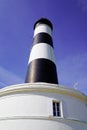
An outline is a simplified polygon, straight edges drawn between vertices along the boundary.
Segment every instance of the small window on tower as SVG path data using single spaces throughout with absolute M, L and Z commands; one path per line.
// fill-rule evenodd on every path
M 54 101 L 53 102 L 53 116 L 57 116 L 60 117 L 61 115 L 60 106 L 60 102 Z

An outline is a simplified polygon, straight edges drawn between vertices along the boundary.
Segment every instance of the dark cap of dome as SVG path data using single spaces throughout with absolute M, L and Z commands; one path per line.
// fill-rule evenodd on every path
M 52 31 L 53 29 L 53 28 L 52 24 L 49 20 L 45 18 L 43 18 L 39 19 L 39 20 L 35 22 L 34 27 L 35 30 L 35 27 L 39 25 L 40 24 L 46 24 L 51 27 Z

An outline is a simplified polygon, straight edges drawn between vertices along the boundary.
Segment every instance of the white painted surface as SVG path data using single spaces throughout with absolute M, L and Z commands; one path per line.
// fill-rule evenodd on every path
M 28 84 L 18 85 L 11 87 L 9 87 L 5 89 L 1 89 L 0 92 L 0 130 L 30 130 L 28 129 L 35 130 L 59 130 L 57 129 L 66 130 L 87 130 L 87 107 L 86 102 L 81 98 L 84 97 L 82 94 L 80 100 L 79 93 L 77 93 L 77 96 L 73 97 L 73 96 L 68 94 L 64 94 L 63 88 L 57 88 L 57 85 L 51 85 L 51 86 L 47 84 L 42 84 L 38 83 L 40 84 L 32 84 L 35 86 L 32 86 Z M 61 107 L 62 117 L 53 117 L 53 109 L 52 104 L 53 100 L 60 101 L 61 103 Z M 71 90 L 71 91 L 64 88 L 65 92 L 67 91 L 71 93 L 73 92 L 75 95 L 75 92 Z M 56 93 L 60 91 L 61 89 L 61 93 Z
M 3 98 L 0 98 L 0 117 L 4 117 L 17 116 L 53 116 L 53 112 L 52 101 L 54 100 L 62 102 L 62 108 L 61 106 L 62 110 L 61 109 L 62 113 L 62 114 L 65 118 L 78 120 L 83 121 L 87 121 L 87 107 L 85 102 L 84 104 L 84 102 L 73 98 L 68 96 L 62 95 L 62 98 L 61 95 L 55 95 L 57 94 L 51 95 L 53 94 L 48 95 L 47 93 L 45 96 L 45 93 L 41 95 L 38 94 L 40 93 L 36 93 L 34 94 L 24 94 L 8 96 Z
M 51 36 L 52 35 L 52 31 L 50 27 L 46 24 L 41 24 L 37 26 L 36 27 L 34 31 L 34 36 L 39 33 L 43 33 L 41 32 L 47 33 Z
M 32 49 L 30 55 L 29 62 L 27 63 L 29 63 L 33 60 L 37 59 L 42 58 L 48 59 L 55 63 L 54 55 L 54 51 L 52 47 L 48 44 L 44 43 L 39 43 L 35 45 L 32 47 Z
M 14 95 L 6 97 L 5 98 L 0 100 L 0 117 L 4 117 L 19 116 L 47 116 L 52 115 L 52 106 L 50 101 L 49 103 L 49 98 L 48 98 L 44 96 L 35 95 L 29 94 L 22 94 L 18 95 Z
M 59 98 L 61 102 L 62 99 L 63 111 L 63 115 L 65 118 L 79 120 L 83 121 L 87 121 L 87 115 L 86 117 L 87 113 L 87 110 L 86 103 L 75 98 L 68 96 L 64 96 L 66 95 L 62 96 L 61 98 L 57 96 L 58 100 Z
M 53 119 L 51 120 L 47 119 L 49 120 L 44 120 L 44 118 L 38 119 L 27 119 L 29 118 L 25 119 L 22 118 L 20 119 L 4 120 L 0 121 L 0 130 L 87 130 L 87 124 L 79 122 L 68 121 L 59 119 L 53 120 Z

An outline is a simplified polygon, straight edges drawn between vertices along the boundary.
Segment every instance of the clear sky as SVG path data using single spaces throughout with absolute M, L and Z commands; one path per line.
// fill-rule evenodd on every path
M 22 83 L 24 82 L 27 69 L 28 58 L 32 44 L 33 32 L 33 26 L 36 21 L 37 20 L 42 17 L 45 17 L 49 19 L 53 24 L 53 38 L 56 63 L 58 74 L 59 83 L 64 86 L 72 88 L 76 88 L 78 90 L 87 94 L 87 0 L 0 0 L 0 88 L 10 85 L 15 84 Z

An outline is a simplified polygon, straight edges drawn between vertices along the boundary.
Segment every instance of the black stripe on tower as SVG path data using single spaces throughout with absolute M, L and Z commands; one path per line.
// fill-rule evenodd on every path
M 24 82 L 32 82 L 30 83 L 37 82 L 44 82 L 56 84 L 58 83 L 57 78 L 56 68 L 55 64 L 51 61 L 46 59 L 35 59 L 37 60 L 33 60 L 29 65 L 27 73 L 26 81 Z
M 52 46 L 53 48 L 53 42 L 51 36 L 47 33 L 45 33 L 41 32 L 43 33 L 39 33 L 34 37 L 33 44 L 34 45 L 40 43 L 46 43 Z

